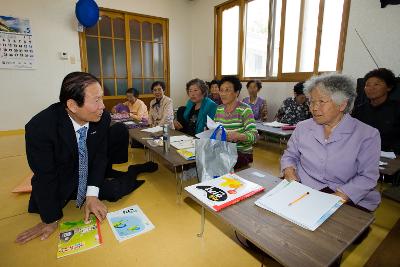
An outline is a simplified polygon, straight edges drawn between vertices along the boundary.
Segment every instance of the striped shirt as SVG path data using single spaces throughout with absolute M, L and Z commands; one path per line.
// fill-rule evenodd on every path
M 247 137 L 246 141 L 237 143 L 237 152 L 252 154 L 252 145 L 256 142 L 258 137 L 258 133 L 256 128 L 254 116 L 253 112 L 249 105 L 242 102 L 237 102 L 236 108 L 230 113 L 225 112 L 225 106 L 220 104 L 217 108 L 214 120 L 222 124 L 227 131 L 236 131 L 240 133 L 244 133 Z

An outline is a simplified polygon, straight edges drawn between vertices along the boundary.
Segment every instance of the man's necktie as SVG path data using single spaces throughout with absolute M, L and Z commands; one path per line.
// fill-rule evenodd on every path
M 81 207 L 83 204 L 85 200 L 86 196 L 87 185 L 88 167 L 88 156 L 86 142 L 86 137 L 87 127 L 82 127 L 77 131 L 79 135 L 78 145 L 79 161 L 79 182 L 77 194 L 77 198 L 76 203 L 77 207 Z

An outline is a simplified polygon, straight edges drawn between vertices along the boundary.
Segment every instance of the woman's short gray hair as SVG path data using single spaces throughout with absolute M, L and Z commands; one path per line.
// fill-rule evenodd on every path
M 339 105 L 347 100 L 347 105 L 343 113 L 350 113 L 353 108 L 354 102 L 357 95 L 355 83 L 349 76 L 341 74 L 335 73 L 329 73 L 327 74 L 323 74 L 319 76 L 315 76 L 305 82 L 304 87 L 304 93 L 309 97 L 312 90 L 318 87 L 318 88 L 327 92 L 331 97 L 334 102 Z

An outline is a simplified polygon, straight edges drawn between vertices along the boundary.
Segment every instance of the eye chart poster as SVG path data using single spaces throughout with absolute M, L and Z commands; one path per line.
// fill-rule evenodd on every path
M 32 41 L 32 34 L 29 20 L 7 16 L 0 16 L 0 68 L 15 69 L 31 69 L 35 68 L 35 59 Z

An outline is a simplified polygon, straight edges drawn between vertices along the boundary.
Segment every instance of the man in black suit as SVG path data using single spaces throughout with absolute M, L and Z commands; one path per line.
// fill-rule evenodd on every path
M 108 161 L 107 154 L 108 133 L 110 124 L 110 115 L 104 111 L 103 96 L 103 91 L 97 78 L 88 73 L 74 72 L 67 75 L 63 80 L 60 93 L 60 102 L 52 105 L 36 115 L 28 122 L 25 128 L 26 132 L 26 152 L 29 165 L 34 174 L 32 181 L 32 192 L 28 207 L 29 212 L 39 213 L 41 218 L 42 222 L 18 235 L 16 243 L 24 243 L 37 237 L 44 239 L 48 238 L 56 229 L 59 221 L 63 216 L 62 209 L 69 200 L 74 200 L 79 208 L 84 206 L 84 219 L 87 221 L 91 212 L 101 221 L 106 217 L 107 207 L 98 199 L 100 188 L 104 183 Z

